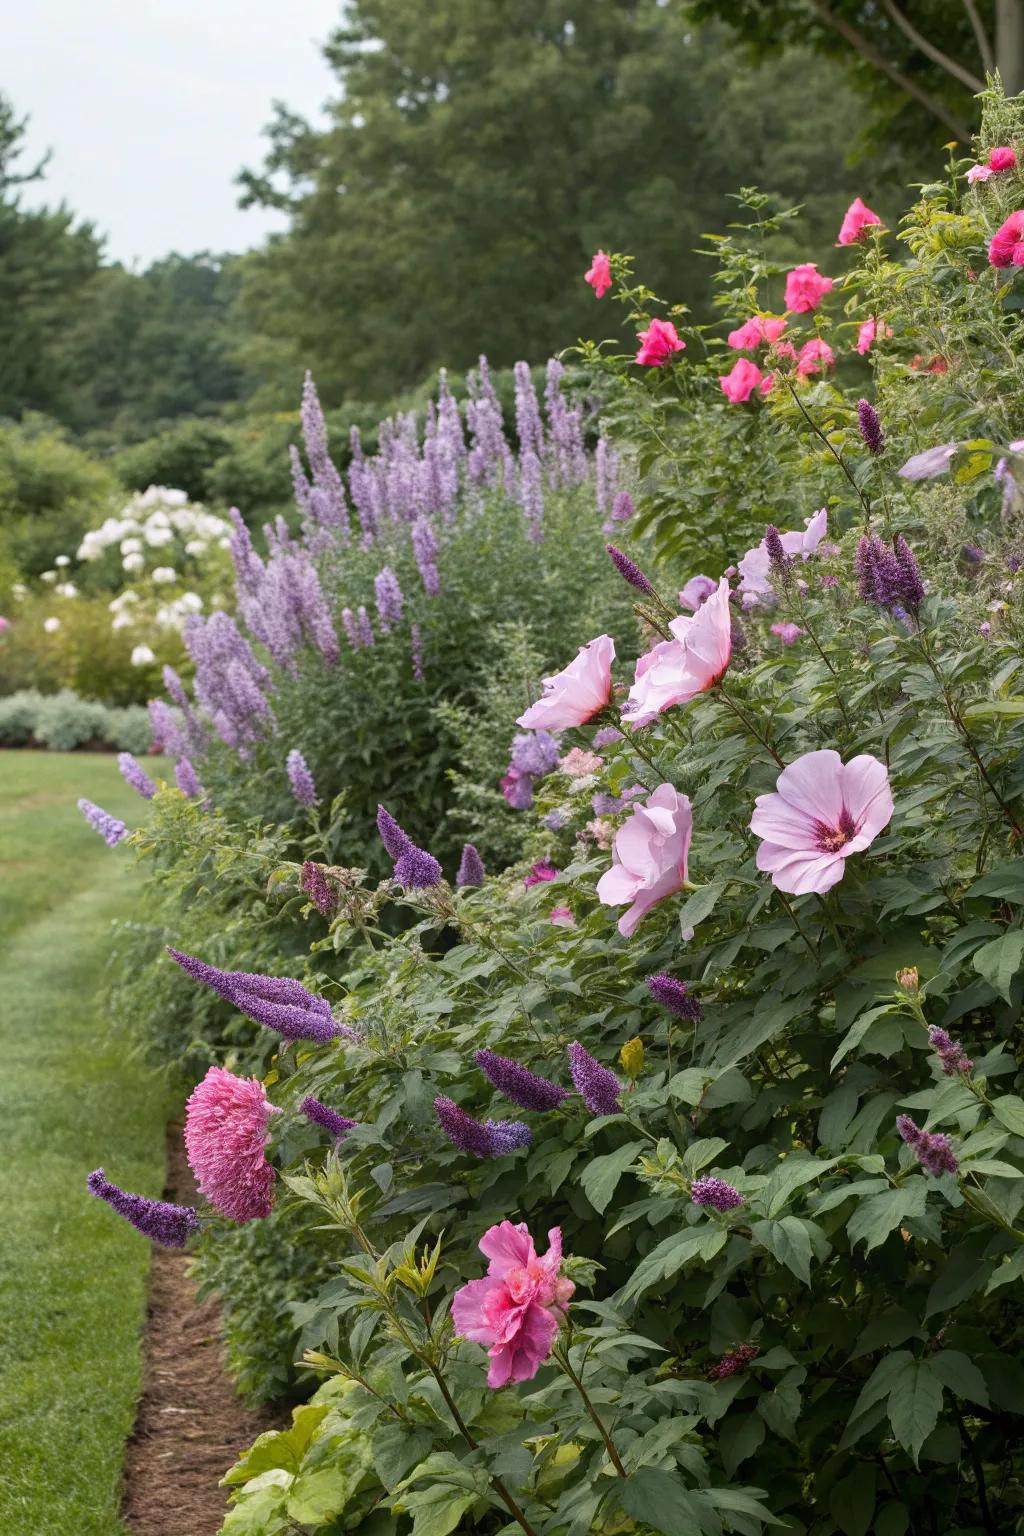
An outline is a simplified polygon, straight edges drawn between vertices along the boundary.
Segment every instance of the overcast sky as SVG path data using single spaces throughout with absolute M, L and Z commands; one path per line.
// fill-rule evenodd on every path
M 25 188 L 25 204 L 66 202 L 107 236 L 107 254 L 126 263 L 146 263 L 171 251 L 242 250 L 285 222 L 271 211 L 238 209 L 233 179 L 240 167 L 260 163 L 264 141 L 261 136 L 275 97 L 314 120 L 332 89 L 332 78 L 317 48 L 341 14 L 339 0 L 89 0 L 0 0 L 0 91 L 11 97 L 19 116 L 30 115 L 28 142 L 32 154 L 54 151 L 44 184 Z

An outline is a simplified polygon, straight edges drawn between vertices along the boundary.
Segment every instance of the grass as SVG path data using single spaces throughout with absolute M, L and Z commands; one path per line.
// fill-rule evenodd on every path
M 119 1485 L 124 1440 L 130 1431 L 141 1378 L 140 1344 L 149 1256 L 148 1243 L 85 1190 L 85 1176 L 99 1164 L 123 1187 L 159 1195 L 163 1179 L 167 1089 L 107 1034 L 96 997 L 111 946 L 111 921 L 130 912 L 136 878 L 131 854 L 119 847 L 110 851 L 76 811 L 79 794 L 137 826 L 145 805 L 121 780 L 112 755 L 0 752 L 0 1122 L 3 1146 L 0 1210 L 0 1436 L 3 1450 L 0 1484 L 0 1531 L 35 1536 L 121 1536 Z

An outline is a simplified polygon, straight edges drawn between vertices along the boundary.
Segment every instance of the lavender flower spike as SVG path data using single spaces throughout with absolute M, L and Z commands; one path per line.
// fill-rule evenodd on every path
M 703 1009 L 699 1000 L 690 993 L 686 983 L 666 974 L 655 974 L 647 977 L 647 987 L 652 997 L 673 1016 L 697 1023 L 703 1018 Z
M 201 793 L 201 788 L 194 768 L 190 760 L 186 757 L 182 757 L 175 765 L 175 779 L 178 789 L 190 799 L 198 798 Z
M 868 400 L 861 398 L 858 403 L 858 425 L 862 439 L 871 453 L 877 456 L 883 452 L 885 444 L 884 432 L 877 411 Z
M 393 861 L 398 859 L 411 845 L 411 840 L 383 805 L 378 805 L 376 822 L 378 831 L 386 851 Z
M 433 855 L 409 842 L 407 847 L 394 863 L 394 879 L 407 890 L 420 890 L 435 887 L 441 883 L 443 876 L 441 865 Z
M 972 1070 L 973 1062 L 966 1054 L 961 1044 L 950 1036 L 947 1031 L 936 1025 L 928 1030 L 929 1041 L 940 1060 L 944 1075 L 951 1076 L 968 1073 Z
M 483 886 L 485 879 L 485 869 L 479 853 L 473 844 L 468 843 L 464 845 L 456 879 L 456 886 L 460 888 Z
M 793 559 L 786 551 L 783 545 L 780 533 L 777 527 L 773 525 L 768 525 L 765 532 L 764 545 L 771 565 L 779 575 L 785 575 L 793 566 Z
M 168 946 L 167 952 L 188 975 L 209 987 L 251 1019 L 275 1031 L 288 1039 L 326 1043 L 340 1035 L 355 1039 L 355 1032 L 335 1021 L 330 1006 L 324 998 L 311 994 L 296 979 L 268 977 L 257 974 L 221 970 Z
M 459 1150 L 480 1158 L 488 1158 L 502 1156 L 532 1143 L 532 1133 L 524 1123 L 511 1121 L 489 1121 L 481 1123 L 461 1110 L 450 1098 L 440 1095 L 434 1099 L 434 1109 L 443 1130 L 451 1143 Z
M 357 1126 L 360 1122 L 344 1117 L 314 1097 L 308 1095 L 299 1104 L 299 1111 L 309 1120 L 327 1131 L 338 1140 L 344 1139 L 350 1130 Z
M 578 1042 L 572 1042 L 567 1048 L 567 1056 L 574 1085 L 589 1111 L 596 1115 L 613 1115 L 621 1112 L 619 1097 L 621 1086 L 613 1073 L 602 1065 Z
M 708 1176 L 695 1180 L 691 1187 L 691 1197 L 694 1204 L 703 1207 L 710 1207 L 723 1213 L 744 1203 L 744 1198 L 732 1185 L 721 1179 Z
M 896 1118 L 896 1128 L 903 1141 L 911 1147 L 919 1163 L 936 1178 L 945 1173 L 957 1174 L 959 1166 L 949 1138 L 941 1133 L 930 1133 L 918 1127 L 910 1116 L 902 1115 Z
M 286 766 L 288 778 L 293 796 L 297 803 L 306 808 L 311 808 L 319 804 L 314 779 L 302 754 L 298 749 L 293 749 L 287 755 Z
M 636 563 L 627 556 L 615 546 L 607 543 L 606 550 L 613 564 L 624 580 L 645 595 L 656 596 L 655 588 Z
M 300 884 L 303 891 L 310 896 L 313 903 L 324 917 L 331 918 L 337 909 L 338 901 L 337 889 L 329 882 L 322 866 L 312 861 L 305 861 L 302 866 Z
M 903 605 L 910 609 L 916 609 L 925 598 L 925 591 L 917 561 L 902 535 L 897 534 L 895 541 L 895 561 L 899 571 L 901 580 L 901 594 Z
M 474 1052 L 474 1060 L 494 1087 L 512 1102 L 527 1110 L 546 1112 L 556 1109 L 569 1094 L 561 1087 L 535 1074 L 512 1059 L 497 1054 L 483 1048 Z
M 132 754 L 125 752 L 121 752 L 117 759 L 119 771 L 127 784 L 146 800 L 152 799 L 156 792 L 156 786 Z
M 104 839 L 108 847 L 114 847 L 129 834 L 125 823 L 107 813 L 88 799 L 80 798 L 77 803 L 78 808 L 89 824 Z
M 108 1204 L 142 1234 L 165 1247 L 174 1248 L 184 1247 L 190 1235 L 198 1229 L 199 1222 L 196 1210 L 192 1207 L 178 1205 L 128 1192 L 107 1180 L 103 1168 L 98 1168 L 88 1175 L 87 1184 L 91 1193 Z

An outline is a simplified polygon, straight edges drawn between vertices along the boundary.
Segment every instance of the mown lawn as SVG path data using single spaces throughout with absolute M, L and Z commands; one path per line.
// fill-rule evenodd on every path
M 145 814 L 145 804 L 123 784 L 111 755 L 0 752 L 0 1240 L 0 1532 L 27 1536 L 114 1536 L 124 1529 L 118 1517 L 120 1463 L 140 1384 L 140 1343 L 149 1255 L 148 1244 L 85 1190 L 86 1173 L 101 1163 L 111 1178 L 129 1188 L 159 1195 L 163 1178 L 167 1088 L 108 1036 L 96 997 L 111 945 L 111 921 L 130 912 L 136 884 L 133 856 L 123 848 L 109 849 L 81 818 L 75 802 L 82 794 L 136 826 Z

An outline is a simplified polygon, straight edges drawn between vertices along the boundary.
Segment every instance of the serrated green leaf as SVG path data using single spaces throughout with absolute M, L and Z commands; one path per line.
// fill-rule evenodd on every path
M 961 1398 L 987 1408 L 989 1404 L 989 1397 L 983 1374 L 964 1352 L 951 1349 L 943 1349 L 931 1357 L 930 1364 L 944 1386 Z
M 881 1245 L 905 1220 L 923 1216 L 926 1206 L 927 1187 L 923 1178 L 911 1177 L 902 1185 L 863 1199 L 846 1224 L 851 1247 L 864 1240 L 867 1253 Z
M 943 1384 L 931 1361 L 913 1361 L 906 1363 L 895 1379 L 888 1396 L 888 1416 L 895 1436 L 911 1456 L 916 1467 L 921 1447 L 935 1427 L 942 1404 Z
M 639 1141 L 631 1141 L 609 1153 L 593 1160 L 585 1167 L 580 1180 L 583 1189 L 594 1208 L 599 1214 L 603 1214 L 624 1172 L 636 1159 L 644 1144 Z

